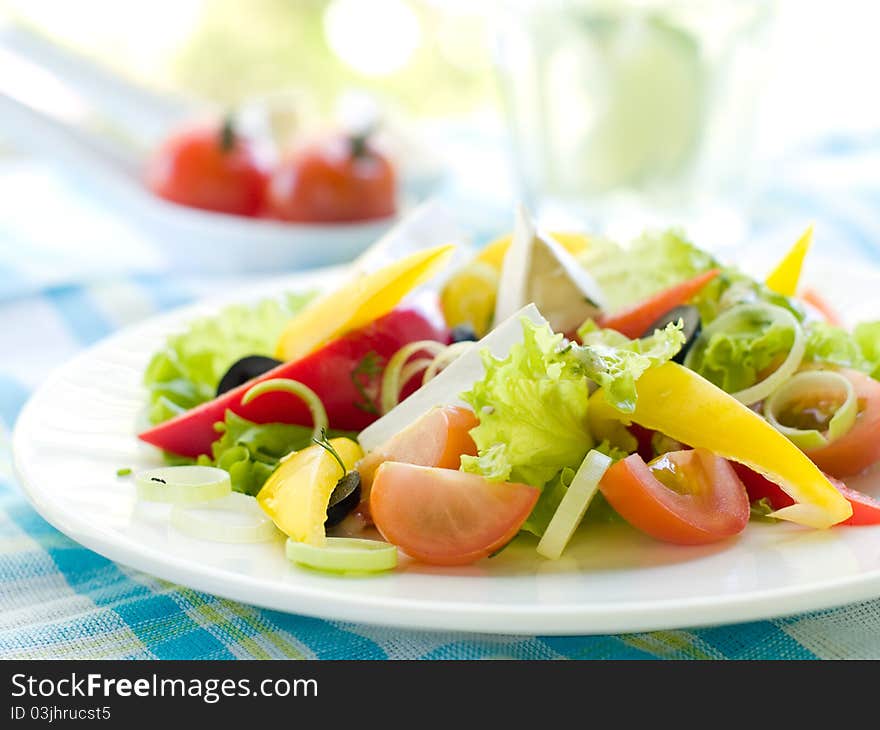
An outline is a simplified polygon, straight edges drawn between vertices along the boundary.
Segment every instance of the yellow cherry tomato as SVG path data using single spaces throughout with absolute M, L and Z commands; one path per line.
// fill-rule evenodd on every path
M 500 275 L 499 271 L 490 264 L 476 260 L 464 266 L 443 288 L 440 297 L 441 308 L 446 322 L 449 327 L 461 325 L 472 325 L 478 337 L 484 336 L 489 330 L 492 324 Z

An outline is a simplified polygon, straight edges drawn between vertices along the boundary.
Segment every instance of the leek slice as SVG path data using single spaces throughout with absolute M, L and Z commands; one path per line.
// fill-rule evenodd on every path
M 435 377 L 444 368 L 476 344 L 469 341 L 445 345 L 435 341 L 425 340 L 407 344 L 399 349 L 390 359 L 383 374 L 381 393 L 381 403 L 383 415 L 392 410 L 400 403 L 400 391 L 412 377 L 419 372 L 423 372 L 421 383 L 422 387 Z M 423 350 L 430 351 L 432 358 L 418 358 L 408 362 L 409 358 L 416 353 Z
M 445 367 L 469 349 L 474 346 L 475 342 L 465 341 L 455 343 L 448 346 L 434 358 L 424 373 L 422 383 L 423 385 L 432 379 Z
M 325 407 L 317 394 L 307 386 L 300 382 L 292 379 L 276 378 L 258 383 L 249 389 L 242 398 L 241 405 L 246 405 L 259 396 L 272 392 L 288 392 L 301 398 L 306 404 L 311 412 L 313 423 L 313 439 L 318 440 L 329 427 L 329 422 Z
M 537 547 L 537 552 L 546 558 L 555 560 L 559 558 L 582 520 L 590 503 L 598 490 L 599 484 L 606 471 L 611 465 L 612 459 L 599 451 L 591 450 L 580 466 L 548 525 Z
M 699 359 L 714 334 L 728 330 L 736 331 L 756 319 L 766 319 L 770 326 L 779 323 L 792 330 L 794 338 L 792 345 L 785 359 L 772 373 L 762 380 L 747 388 L 731 394 L 736 399 L 746 405 L 751 405 L 764 399 L 777 389 L 795 373 L 801 365 L 806 349 L 806 336 L 800 324 L 791 312 L 779 306 L 763 303 L 744 303 L 736 306 L 722 313 L 704 329 L 694 346 L 689 350 L 684 363 L 686 367 L 700 373 Z
M 177 505 L 171 510 L 170 523 L 179 531 L 194 538 L 217 542 L 242 544 L 264 542 L 274 539 L 281 534 L 272 521 L 262 510 L 254 497 L 235 492 L 223 498 L 197 505 Z
M 134 476 L 138 498 L 143 501 L 177 504 L 193 504 L 218 499 L 231 493 L 231 482 L 229 473 L 220 468 L 198 465 L 179 465 L 141 471 Z
M 845 435 L 853 426 L 858 415 L 858 404 L 855 391 L 850 381 L 842 375 L 833 371 L 814 370 L 801 372 L 795 375 L 776 390 L 768 397 L 764 405 L 764 415 L 773 426 L 790 440 L 803 450 L 807 450 L 821 448 Z M 823 433 L 815 429 L 801 429 L 784 425 L 779 418 L 790 404 L 816 398 L 830 392 L 838 393 L 843 396 L 843 402 L 836 409 L 828 424 L 827 430 Z
M 408 381 L 418 374 L 424 373 L 434 360 L 435 358 L 425 357 L 423 358 L 417 358 L 407 363 L 400 371 L 399 386 L 404 387 Z
M 393 409 L 398 403 L 401 386 L 406 382 L 402 377 L 403 369 L 410 357 L 421 351 L 428 351 L 433 357 L 438 355 L 447 347 L 442 343 L 432 340 L 422 340 L 409 343 L 400 348 L 388 361 L 383 374 L 381 386 L 381 408 L 383 415 Z
M 328 537 L 324 546 L 319 546 L 288 539 L 286 545 L 286 556 L 293 562 L 318 570 L 337 573 L 364 573 L 381 572 L 393 569 L 397 564 L 399 554 L 395 545 L 379 541 L 356 538 Z

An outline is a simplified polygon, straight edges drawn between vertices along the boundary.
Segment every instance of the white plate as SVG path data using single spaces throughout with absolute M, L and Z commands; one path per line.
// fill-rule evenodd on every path
M 111 559 L 171 581 L 250 604 L 325 618 L 427 629 L 536 634 L 574 634 L 626 632 L 745 621 L 811 610 L 880 596 L 880 527 L 843 528 L 822 532 L 803 530 L 791 525 L 750 524 L 739 540 L 697 549 L 655 543 L 623 525 L 585 529 L 558 563 L 537 558 L 531 538 L 520 538 L 499 556 L 466 568 L 442 569 L 405 562 L 396 573 L 367 578 L 337 578 L 301 569 L 286 562 L 281 543 L 246 546 L 225 546 L 184 537 L 168 525 L 166 507 L 137 504 L 131 480 L 115 477 L 117 467 L 141 468 L 159 463 L 157 455 L 134 437 L 145 399 L 139 380 L 146 361 L 169 330 L 216 307 L 204 305 L 176 311 L 115 335 L 65 365 L 39 389 L 22 412 L 14 436 L 15 465 L 30 501 L 49 522 L 83 545 Z M 876 298 L 880 274 L 856 271 L 838 276 L 822 266 L 825 288 L 833 302 L 850 313 Z M 333 273 L 319 272 L 284 282 L 292 288 L 325 286 Z M 264 289 L 252 292 L 254 297 L 268 295 Z M 870 478 L 858 486 L 871 489 Z

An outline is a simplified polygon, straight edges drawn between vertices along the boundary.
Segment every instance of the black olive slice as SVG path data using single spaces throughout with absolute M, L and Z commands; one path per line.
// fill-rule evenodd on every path
M 681 349 L 672 360 L 680 364 L 683 363 L 687 353 L 698 337 L 701 331 L 701 319 L 697 308 L 690 305 L 680 305 L 666 312 L 647 328 L 642 337 L 651 336 L 655 330 L 663 329 L 670 323 L 678 322 L 680 318 L 683 322 L 683 333 L 685 337 L 685 342 Z
M 477 341 L 479 339 L 472 325 L 468 323 L 469 324 L 461 324 L 453 327 L 450 333 L 452 343 L 471 341 Z
M 241 385 L 281 364 L 282 361 L 269 357 L 257 355 L 252 355 L 242 358 L 233 364 L 220 380 L 217 389 L 218 396 Z
M 361 482 L 359 472 L 353 469 L 339 480 L 331 494 L 328 506 L 325 527 L 331 527 L 340 523 L 360 502 L 361 490 Z

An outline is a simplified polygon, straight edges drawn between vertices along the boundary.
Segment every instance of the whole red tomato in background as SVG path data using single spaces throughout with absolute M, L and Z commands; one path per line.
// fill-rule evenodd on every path
M 372 145 L 366 135 L 337 135 L 305 147 L 292 157 L 279 165 L 272 176 L 268 188 L 266 213 L 271 217 L 295 222 L 343 222 L 381 218 L 393 215 L 396 209 L 396 178 L 394 168 L 387 158 Z
M 168 138 L 149 161 L 147 172 L 147 184 L 154 193 L 167 200 L 183 205 L 213 211 L 246 216 L 257 216 L 263 206 L 268 175 L 257 159 L 249 142 L 236 133 L 228 120 L 221 125 L 206 125 L 185 129 Z

